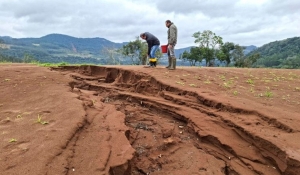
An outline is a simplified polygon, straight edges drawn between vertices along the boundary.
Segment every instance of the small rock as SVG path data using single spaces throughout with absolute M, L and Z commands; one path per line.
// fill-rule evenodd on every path
M 165 144 L 173 144 L 175 141 L 170 137 L 166 139 L 163 141 Z
M 182 129 L 183 128 L 185 127 L 183 126 L 177 126 Z
M 77 88 L 73 88 L 73 92 L 79 92 L 81 91 Z

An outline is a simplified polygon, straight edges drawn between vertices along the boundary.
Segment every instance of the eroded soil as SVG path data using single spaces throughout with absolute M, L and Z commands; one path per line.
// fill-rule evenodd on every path
M 207 68 L 179 68 L 173 72 L 162 68 L 145 68 L 137 66 L 112 66 L 108 67 L 88 66 L 70 66 L 50 69 L 26 65 L 1 65 L 0 69 L 1 73 L 0 127 L 1 135 L 1 172 L 8 174 L 76 174 L 147 175 L 159 174 L 240 175 L 300 175 L 299 107 L 300 97 L 300 70 L 292 70 Z M 38 115 L 48 123 L 43 125 L 37 122 Z M 10 142 L 13 137 L 18 141 Z

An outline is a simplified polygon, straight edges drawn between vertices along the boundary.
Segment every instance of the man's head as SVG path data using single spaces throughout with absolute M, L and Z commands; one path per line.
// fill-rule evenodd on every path
M 167 28 L 168 27 L 169 28 L 172 23 L 170 20 L 166 20 L 165 24 Z
M 145 40 L 146 38 L 146 34 L 144 33 L 142 33 L 141 32 L 140 37 Z

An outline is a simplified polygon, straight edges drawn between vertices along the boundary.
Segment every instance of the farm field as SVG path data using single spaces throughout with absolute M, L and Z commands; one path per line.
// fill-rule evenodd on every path
M 180 67 L 173 71 L 168 70 L 163 67 L 147 68 L 140 66 L 66 66 L 54 68 L 40 67 L 28 64 L 0 64 L 0 174 L 35 174 L 62 175 L 102 174 L 119 175 L 155 175 L 168 174 L 177 175 L 190 174 L 197 175 L 300 175 L 300 70 L 278 69 L 259 69 Z

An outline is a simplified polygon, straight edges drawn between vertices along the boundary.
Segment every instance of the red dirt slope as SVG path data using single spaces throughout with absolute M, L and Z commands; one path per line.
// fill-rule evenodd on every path
M 108 174 L 114 175 L 163 174 L 197 174 L 254 175 L 258 174 L 271 175 L 300 175 L 299 109 L 300 105 L 300 70 L 294 70 L 215 68 L 179 68 L 173 72 L 162 68 L 148 69 L 138 66 L 112 66 L 108 67 L 86 66 L 67 66 L 51 70 L 29 65 L 12 65 L 0 65 L 0 83 L 1 89 L 0 110 L 0 135 L 1 139 L 0 172 L 7 174 Z

